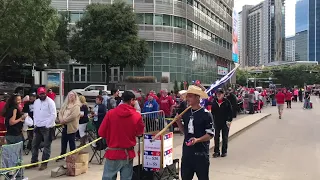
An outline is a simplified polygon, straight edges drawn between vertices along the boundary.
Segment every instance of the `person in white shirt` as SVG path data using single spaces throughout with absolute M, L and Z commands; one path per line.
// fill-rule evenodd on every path
M 44 147 L 42 157 L 42 161 L 47 160 L 50 158 L 51 151 L 52 135 L 52 131 L 54 131 L 55 123 L 55 122 L 57 115 L 56 106 L 53 100 L 46 95 L 46 89 L 43 87 L 39 87 L 37 91 L 38 96 L 39 94 L 39 99 L 37 99 L 34 103 L 34 136 L 32 142 L 32 154 L 31 163 L 35 163 L 38 162 L 38 156 L 40 144 L 43 140 L 43 145 Z M 46 169 L 47 167 L 47 163 L 42 163 L 39 169 L 41 171 Z M 37 167 L 39 165 L 34 165 L 36 166 L 31 166 L 26 169 L 28 169 Z
M 259 99 L 259 94 L 260 94 L 256 88 L 254 92 L 255 100 L 256 101 L 260 100 Z

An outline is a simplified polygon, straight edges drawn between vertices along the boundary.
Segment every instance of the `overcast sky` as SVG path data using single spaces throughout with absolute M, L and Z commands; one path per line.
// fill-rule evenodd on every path
M 296 0 L 287 0 L 285 1 L 286 7 L 286 37 L 295 35 L 295 6 Z M 234 7 L 237 12 L 239 12 L 242 10 L 242 6 L 247 5 L 255 5 L 263 1 L 264 0 L 234 0 L 235 2 L 235 3 Z

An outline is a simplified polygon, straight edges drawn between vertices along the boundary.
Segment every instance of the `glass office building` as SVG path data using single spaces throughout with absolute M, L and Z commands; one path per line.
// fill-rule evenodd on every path
M 301 38 L 301 41 L 296 41 L 296 47 L 299 46 L 301 47 L 306 46 L 307 48 L 307 60 L 310 61 L 320 61 L 320 42 L 319 44 L 320 38 L 320 2 L 317 0 L 298 0 L 296 4 L 296 19 L 295 17 L 296 23 L 296 34 L 308 34 L 303 36 L 305 39 Z M 305 56 L 304 55 L 300 55 L 298 51 L 295 52 L 301 57 Z
M 232 61 L 232 11 L 234 3 L 233 0 L 207 0 L 203 1 L 197 0 L 127 0 L 126 2 L 132 5 L 137 16 L 137 23 L 139 27 L 139 36 L 148 42 L 151 52 L 149 59 L 147 59 L 144 68 L 121 68 L 119 73 L 122 79 L 128 76 L 154 76 L 159 82 L 162 76 L 169 76 L 170 81 L 190 81 L 198 79 L 205 83 L 211 83 L 218 78 L 217 69 L 218 66 L 229 68 Z M 111 0 L 52 0 L 52 6 L 61 11 L 70 11 L 71 23 L 78 21 L 83 16 L 83 11 L 88 4 L 93 3 L 111 3 Z

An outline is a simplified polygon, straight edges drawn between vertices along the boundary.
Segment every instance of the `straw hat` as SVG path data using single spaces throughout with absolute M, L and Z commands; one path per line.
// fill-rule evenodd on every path
M 179 92 L 180 95 L 185 95 L 187 91 L 188 90 L 182 90 L 180 91 Z
M 188 88 L 187 92 L 185 93 L 190 94 L 188 93 L 193 94 L 201 96 L 199 97 L 203 99 L 209 98 L 208 97 L 207 93 L 203 91 L 200 87 L 194 85 L 190 85 Z

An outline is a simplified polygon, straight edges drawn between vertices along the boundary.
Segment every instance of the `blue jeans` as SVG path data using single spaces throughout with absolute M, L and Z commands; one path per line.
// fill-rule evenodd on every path
M 304 102 L 304 106 L 303 107 L 307 109 L 310 108 L 310 100 L 309 99 L 305 99 Z
M 112 160 L 106 159 L 103 173 L 102 180 L 116 180 L 117 178 L 117 174 L 120 170 L 120 180 L 131 180 L 133 175 L 133 159 L 129 160 L 130 161 L 124 160 Z

